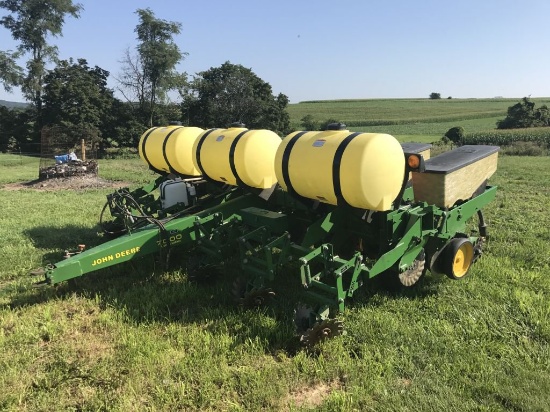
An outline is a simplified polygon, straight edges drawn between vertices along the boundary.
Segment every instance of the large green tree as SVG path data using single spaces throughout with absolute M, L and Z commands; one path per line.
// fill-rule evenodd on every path
M 5 150 L 18 151 L 25 153 L 35 153 L 40 150 L 35 141 L 32 140 L 32 132 L 34 125 L 34 120 L 36 116 L 34 108 L 30 107 L 26 109 L 17 108 L 11 109 L 0 105 L 0 151 L 4 152 Z
M 545 104 L 539 108 L 535 109 L 535 103 L 531 101 L 528 97 L 524 97 L 520 102 L 508 108 L 506 118 L 498 121 L 497 126 L 498 129 L 526 128 L 535 127 L 550 126 L 550 110 Z
M 0 82 L 6 91 L 11 92 L 14 86 L 20 85 L 23 76 L 23 72 L 21 67 L 16 63 L 16 55 L 8 51 L 0 51 Z
M 185 80 L 185 75 L 176 71 L 176 66 L 184 57 L 186 53 L 182 53 L 174 40 L 174 36 L 180 33 L 181 23 L 168 21 L 156 18 L 152 10 L 148 9 L 139 9 L 135 12 L 139 17 L 139 22 L 135 29 L 138 42 L 136 49 L 137 54 L 132 54 L 130 50 L 126 51 L 122 61 L 122 73 L 117 79 L 119 83 L 121 90 L 128 100 L 137 102 L 139 111 L 145 123 L 151 127 L 156 119 L 158 103 L 166 103 L 166 96 L 169 91 L 179 88 Z
M 0 0 L 0 8 L 4 9 L 9 13 L 0 19 L 0 24 L 11 31 L 12 37 L 19 42 L 17 49 L 18 54 L 22 56 L 26 55 L 30 56 L 26 64 L 26 70 L 22 80 L 22 91 L 25 97 L 35 106 L 38 117 L 37 126 L 41 127 L 42 94 L 43 80 L 47 71 L 46 66 L 49 62 L 56 62 L 58 54 L 57 47 L 48 43 L 48 36 L 58 37 L 62 35 L 62 28 L 67 15 L 78 18 L 83 6 L 70 0 Z
M 75 126 L 92 129 L 99 131 L 105 127 L 111 112 L 113 101 L 113 91 L 106 86 L 109 72 L 97 66 L 89 67 L 86 59 L 80 59 L 76 62 L 72 60 L 61 60 L 55 69 L 51 70 L 44 78 L 43 103 L 43 114 L 44 124 L 54 124 L 68 126 Z
M 264 128 L 272 130 L 280 134 L 286 134 L 290 128 L 289 116 L 286 110 L 289 101 L 286 95 L 280 93 L 277 97 L 273 95 L 271 85 L 260 78 L 250 69 L 227 62 L 218 67 L 198 73 L 184 96 L 183 106 L 183 118 L 190 124 L 203 127 L 225 127 L 234 122 L 241 122 L 250 128 Z

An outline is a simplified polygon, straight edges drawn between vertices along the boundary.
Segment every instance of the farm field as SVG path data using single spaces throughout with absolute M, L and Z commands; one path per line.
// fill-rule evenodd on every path
M 496 199 L 484 209 L 490 237 L 483 256 L 464 280 L 454 281 L 428 273 L 416 288 L 390 293 L 375 283 L 361 288 L 342 317 L 348 334 L 323 343 L 312 351 L 300 348 L 293 330 L 293 309 L 299 301 L 295 292 L 279 293 L 270 305 L 253 311 L 236 308 L 230 292 L 237 270 L 203 282 L 191 282 L 183 270 L 176 268 L 162 272 L 152 256 L 106 269 L 57 286 L 35 289 L 29 270 L 61 259 L 64 250 L 84 242 L 89 248 L 104 242 L 99 235 L 98 217 L 111 188 L 34 188 L 19 184 L 37 177 L 38 159 L 0 153 L 0 411 L 98 410 L 281 411 L 317 410 L 334 411 L 509 411 L 547 411 L 550 399 L 550 235 L 546 223 L 550 206 L 550 156 L 501 156 L 491 183 L 499 187 Z M 100 160 L 100 178 L 135 188 L 156 178 L 139 159 Z M 421 121 L 430 111 L 411 111 L 403 119 L 417 118 L 419 128 L 396 134 L 399 140 L 432 142 L 442 137 L 437 133 L 418 132 L 422 124 L 428 132 L 430 125 L 457 123 Z M 400 117 L 380 107 L 377 119 Z M 489 113 L 494 109 L 488 102 L 477 109 Z M 379 126 L 381 131 L 404 126 L 408 124 Z M 472 118 L 464 122 L 483 122 L 491 117 Z M 299 274 L 289 271 L 284 275 L 299 280 Z M 515 101 L 505 101 L 503 112 Z M 465 116 L 477 110 L 462 109 Z
M 304 116 L 311 115 L 315 121 L 321 123 L 329 119 L 337 120 L 346 124 L 350 130 L 366 132 L 388 133 L 394 135 L 400 140 L 406 140 L 412 136 L 416 136 L 415 141 L 429 142 L 440 139 L 451 127 L 460 126 L 464 127 L 466 133 L 472 133 L 485 130 L 494 129 L 497 121 L 506 117 L 507 108 L 517 103 L 520 99 L 443 99 L 438 100 L 422 99 L 381 99 L 324 101 L 304 102 L 289 105 L 288 109 L 292 124 L 295 129 L 300 129 L 301 120 Z M 550 98 L 533 98 L 537 107 L 550 104 Z

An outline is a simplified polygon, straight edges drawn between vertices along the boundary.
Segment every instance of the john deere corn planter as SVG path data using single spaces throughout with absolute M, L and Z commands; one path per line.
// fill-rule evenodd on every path
M 276 292 L 276 278 L 292 275 L 303 290 L 303 301 L 309 305 L 296 308 L 294 320 L 303 345 L 313 345 L 319 341 L 342 333 L 342 323 L 334 316 L 345 310 L 346 302 L 370 277 L 383 276 L 407 286 L 413 286 L 427 269 L 457 279 L 464 277 L 481 253 L 487 233 L 481 209 L 495 197 L 496 187 L 487 186 L 487 180 L 497 169 L 498 146 L 463 146 L 430 159 L 430 145 L 399 142 L 388 134 L 352 133 L 339 123 L 322 132 L 304 131 L 292 133 L 282 140 L 274 132 L 236 127 L 206 130 L 177 126 L 153 128 L 144 133 L 139 144 L 140 158 L 160 176 L 152 184 L 136 190 L 121 189 L 110 195 L 102 214 L 102 224 L 107 234 L 115 238 L 94 248 L 67 254 L 66 259 L 44 268 L 45 284 L 54 284 L 153 253 L 176 253 L 199 256 L 203 267 L 238 258 L 245 280 L 235 282 L 233 291 L 238 302 L 245 306 L 259 305 Z M 477 215 L 478 229 L 469 233 L 469 221 Z

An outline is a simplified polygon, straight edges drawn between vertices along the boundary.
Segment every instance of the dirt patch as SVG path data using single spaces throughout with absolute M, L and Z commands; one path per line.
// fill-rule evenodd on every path
M 39 179 L 26 182 L 7 184 L 2 187 L 5 190 L 12 190 L 33 189 L 41 191 L 53 191 L 65 189 L 77 190 L 106 188 L 115 188 L 128 187 L 130 183 L 118 181 L 109 181 L 93 175 L 86 176 L 81 176 L 63 177 L 44 179 Z
M 320 382 L 313 385 L 297 389 L 293 391 L 287 396 L 285 404 L 290 408 L 295 407 L 300 407 L 313 408 L 322 405 L 323 401 L 329 396 L 331 392 L 341 387 L 341 383 L 335 380 L 328 383 L 324 382 Z

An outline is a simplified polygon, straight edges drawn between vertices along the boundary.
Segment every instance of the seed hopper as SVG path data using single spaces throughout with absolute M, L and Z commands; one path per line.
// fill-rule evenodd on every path
M 225 262 L 238 262 L 240 270 L 232 291 L 241 306 L 259 306 L 276 294 L 279 282 L 290 277 L 301 291 L 303 304 L 295 309 L 296 329 L 302 343 L 308 346 L 342 333 L 343 326 L 337 315 L 344 311 L 351 297 L 372 278 L 383 277 L 405 287 L 414 286 L 426 271 L 447 275 L 452 279 L 462 279 L 481 254 L 487 234 L 482 209 L 495 198 L 496 188 L 487 182 L 497 167 L 498 146 L 463 146 L 431 158 L 429 144 L 401 143 L 388 134 L 350 132 L 341 124 L 333 124 L 325 131 L 299 131 L 282 138 L 267 130 L 249 130 L 239 125 L 225 129 L 204 130 L 192 127 L 172 126 L 151 128 L 142 135 L 139 145 L 140 158 L 159 175 L 155 182 L 135 190 L 120 189 L 109 195 L 100 218 L 108 241 L 87 250 L 82 244 L 75 252 L 67 252 L 64 259 L 39 271 L 44 277 L 42 284 L 55 284 L 153 253 L 166 257 L 177 254 L 199 261 L 194 269 L 196 277 Z

